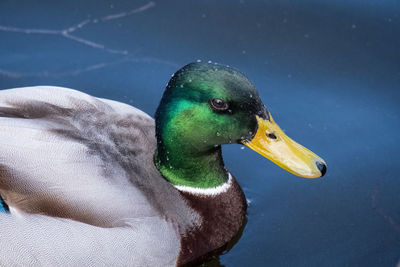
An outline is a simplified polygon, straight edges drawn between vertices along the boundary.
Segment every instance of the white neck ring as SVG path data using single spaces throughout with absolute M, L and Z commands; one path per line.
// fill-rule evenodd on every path
M 195 195 L 210 196 L 214 196 L 227 192 L 228 190 L 232 185 L 232 181 L 233 179 L 230 173 L 228 171 L 228 181 L 227 181 L 223 184 L 216 187 L 210 188 L 204 188 L 194 187 L 179 185 L 174 185 L 179 191 L 189 193 Z

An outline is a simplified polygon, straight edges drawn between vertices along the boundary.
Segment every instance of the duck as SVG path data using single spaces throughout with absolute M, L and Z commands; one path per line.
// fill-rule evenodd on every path
M 203 62 L 193 62 L 179 69 L 168 82 L 154 118 L 128 104 L 92 96 L 76 90 L 53 86 L 37 86 L 0 90 L 0 226 L 1 266 L 77 266 L 81 265 L 108 266 L 188 266 L 224 247 L 240 230 L 246 219 L 246 198 L 238 182 L 224 165 L 221 145 L 240 144 L 248 147 L 295 175 L 307 178 L 322 177 L 326 171 L 326 164 L 324 160 L 288 137 L 278 126 L 261 100 L 256 88 L 241 72 L 229 66 Z

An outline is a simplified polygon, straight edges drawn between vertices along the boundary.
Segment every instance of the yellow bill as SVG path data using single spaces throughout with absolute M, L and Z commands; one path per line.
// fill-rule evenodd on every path
M 287 136 L 285 134 L 270 116 L 270 121 L 257 116 L 258 125 L 258 129 L 254 138 L 250 141 L 242 141 L 242 143 L 270 160 L 291 173 L 306 178 L 315 178 L 323 176 L 326 171 L 326 164 L 323 159 L 304 147 L 294 141 Z

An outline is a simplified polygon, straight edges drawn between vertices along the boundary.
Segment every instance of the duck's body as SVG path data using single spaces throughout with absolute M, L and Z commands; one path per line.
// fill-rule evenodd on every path
M 146 114 L 126 104 L 94 97 L 71 89 L 45 86 L 20 88 L 0 91 L 0 194 L 9 212 L 0 214 L 0 266 L 18 265 L 75 266 L 85 265 L 102 266 L 173 266 L 187 264 L 227 244 L 239 230 L 245 220 L 246 204 L 244 194 L 235 179 L 224 167 L 220 144 L 242 143 L 254 149 L 293 173 L 307 177 L 318 177 L 324 174 L 322 159 L 288 139 L 274 122 L 259 98 L 256 89 L 242 74 L 228 67 L 212 64 L 194 63 L 186 66 L 177 72 L 168 85 L 156 114 L 156 121 Z
M 95 265 L 128 265 L 132 263 L 137 266 L 174 266 L 177 262 L 186 263 L 212 250 L 223 246 L 238 230 L 244 218 L 245 207 L 243 194 L 233 177 L 228 188 L 219 192 L 198 192 L 192 193 L 179 191 L 162 177 L 154 165 L 153 160 L 156 143 L 154 121 L 150 116 L 126 104 L 93 97 L 71 89 L 41 86 L 0 91 L 0 189 L 0 193 L 12 210 L 9 216 L 0 215 L 1 234 L 0 245 L 3 249 L 0 255 L 0 265 L 26 264 L 79 265 L 89 262 Z M 213 234 L 212 220 L 227 221 L 227 229 Z M 226 202 L 227 195 L 238 203 L 226 214 L 212 214 L 216 211 L 229 209 L 232 204 Z M 215 209 L 207 201 L 220 208 Z M 5 253 L 4 248 L 11 248 Z

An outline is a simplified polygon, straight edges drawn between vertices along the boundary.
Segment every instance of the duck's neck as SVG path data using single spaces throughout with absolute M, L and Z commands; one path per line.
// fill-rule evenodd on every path
M 219 254 L 225 250 L 228 242 L 231 246 L 238 240 L 233 237 L 241 235 L 240 230 L 244 228 L 246 209 L 247 206 L 244 194 L 239 185 L 233 177 L 230 175 L 229 179 L 227 183 L 214 189 L 203 189 L 191 190 L 186 188 L 183 190 L 178 189 L 188 205 L 199 214 L 201 219 L 197 226 L 186 231 L 181 238 L 181 251 L 178 260 L 178 265 L 192 263 L 187 266 L 191 266 L 196 262 L 203 260 L 213 255 Z
M 193 148 L 191 144 L 181 144 L 178 142 L 170 142 L 160 139 L 158 142 L 158 146 L 155 155 L 155 164 L 157 168 L 168 181 L 177 186 L 185 186 L 197 188 L 213 188 L 224 184 L 228 179 L 228 174 L 223 162 L 221 148 L 220 146 L 205 147 L 201 150 L 198 148 Z

